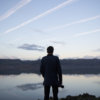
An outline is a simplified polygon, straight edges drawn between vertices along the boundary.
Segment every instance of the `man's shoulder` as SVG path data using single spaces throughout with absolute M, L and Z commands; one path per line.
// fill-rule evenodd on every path
M 53 57 L 56 57 L 54 58 L 59 59 L 58 56 L 53 55 Z
M 43 56 L 42 59 L 44 59 L 48 56 Z
M 51 57 L 56 59 L 60 59 L 58 58 L 60 57 L 53 55 Z M 43 57 L 42 58 L 42 59 L 46 59 L 50 56 L 45 56 Z

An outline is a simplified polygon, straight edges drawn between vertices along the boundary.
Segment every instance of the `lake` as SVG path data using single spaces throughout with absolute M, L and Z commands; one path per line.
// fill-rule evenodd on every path
M 43 100 L 44 96 L 44 92 L 42 82 L 43 84 L 43 79 L 41 75 L 35 74 L 31 73 L 33 74 L 23 74 L 25 73 L 18 75 L 0 75 L 0 100 L 36 100 L 40 99 Z M 94 75 L 95 74 L 78 75 L 77 74 L 71 75 L 65 75 L 64 73 L 63 78 L 63 83 L 65 87 L 64 89 L 60 88 L 59 87 L 59 92 L 58 96 L 59 98 L 63 97 L 64 98 L 68 95 L 74 96 L 77 95 L 85 93 L 90 93 L 88 94 L 95 95 L 97 97 L 99 97 L 100 95 L 100 74 Z M 52 96 L 52 87 L 51 89 L 50 96 Z

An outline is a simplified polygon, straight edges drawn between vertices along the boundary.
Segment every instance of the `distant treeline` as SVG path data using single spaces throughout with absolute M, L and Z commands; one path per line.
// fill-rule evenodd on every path
M 60 60 L 61 65 L 63 74 L 100 74 L 100 59 L 62 59 L 64 60 Z M 39 60 L 29 61 L 31 60 L 23 61 L 19 59 L 0 59 L 0 75 L 5 75 L 14 74 L 29 73 L 35 73 L 40 74 L 39 70 L 41 61 L 39 58 Z

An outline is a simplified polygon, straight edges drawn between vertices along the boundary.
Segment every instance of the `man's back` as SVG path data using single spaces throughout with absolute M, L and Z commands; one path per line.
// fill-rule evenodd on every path
M 54 100 L 58 100 L 58 88 L 59 84 L 62 84 L 62 73 L 60 64 L 59 59 L 58 57 L 54 56 L 53 55 L 54 48 L 51 46 L 50 45 L 47 49 L 47 51 L 48 55 L 42 58 L 40 67 L 40 71 L 42 75 L 44 78 L 44 83 L 43 81 L 44 88 L 44 92 L 45 96 L 44 94 L 44 100 L 49 100 L 50 87 L 52 86 Z
M 48 55 L 42 58 L 41 64 L 40 71 L 42 74 L 44 78 L 44 80 L 43 85 L 48 86 L 55 86 L 59 85 L 59 81 L 62 81 L 62 73 L 60 64 L 59 59 L 58 57 L 51 55 L 53 54 L 48 54 Z M 58 78 L 59 75 L 59 80 Z

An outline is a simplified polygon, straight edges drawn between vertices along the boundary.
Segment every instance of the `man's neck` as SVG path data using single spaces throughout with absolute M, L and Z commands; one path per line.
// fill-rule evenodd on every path
M 48 55 L 53 55 L 53 53 L 48 53 Z
M 53 55 L 53 53 L 49 53 L 47 54 Z

